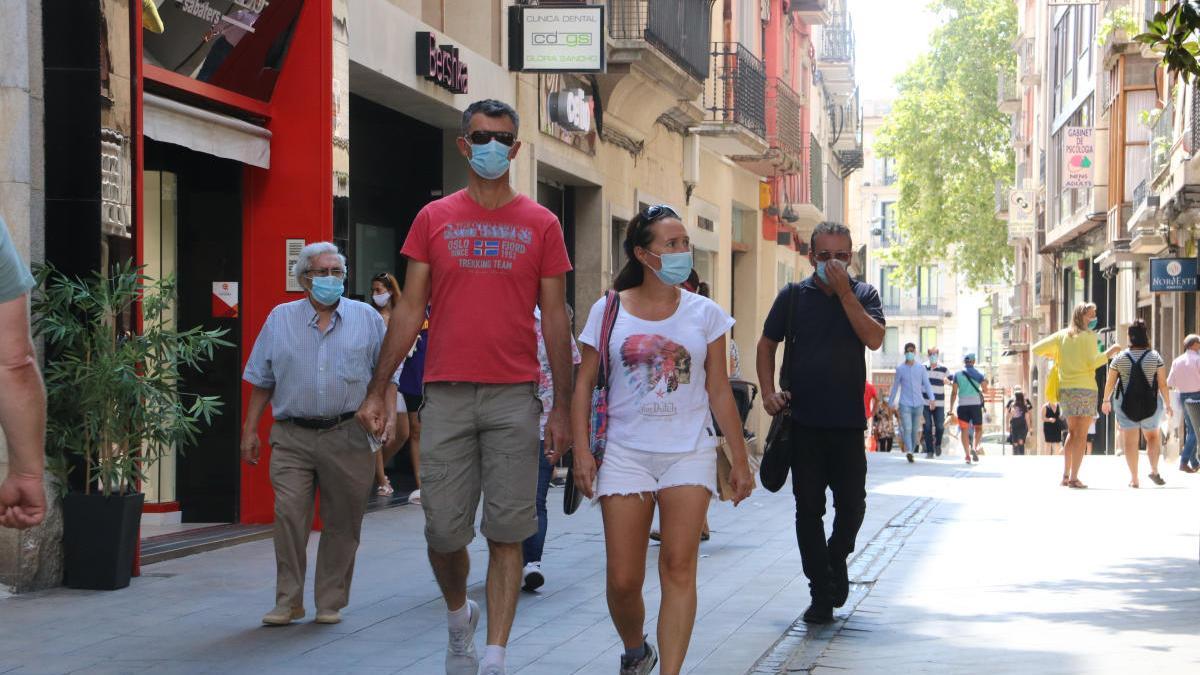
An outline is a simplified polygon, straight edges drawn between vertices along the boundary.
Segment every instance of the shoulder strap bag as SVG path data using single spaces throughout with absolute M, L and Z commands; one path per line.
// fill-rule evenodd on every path
M 606 444 L 608 396 L 611 375 L 610 352 L 611 337 L 620 308 L 620 297 L 617 291 L 611 290 L 606 293 L 605 309 L 597 349 L 599 356 L 599 363 L 596 384 L 592 392 L 589 439 L 590 451 L 594 457 L 598 469 L 603 460 Z M 565 514 L 570 515 L 576 511 L 582 499 L 582 495 L 574 485 L 573 462 L 569 452 L 564 459 L 569 467 L 565 485 L 563 509 Z
M 771 492 L 778 492 L 786 482 L 792 461 L 792 427 L 789 406 L 773 418 L 765 443 L 765 449 L 759 470 L 760 483 Z M 795 299 L 795 284 L 789 284 L 787 294 L 787 318 L 784 339 L 784 350 L 783 361 L 779 377 L 781 391 L 790 392 L 790 370 L 793 335 L 793 318 Z

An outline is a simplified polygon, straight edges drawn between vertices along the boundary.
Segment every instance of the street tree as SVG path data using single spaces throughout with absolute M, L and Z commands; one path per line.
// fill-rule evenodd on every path
M 1146 45 L 1163 55 L 1162 64 L 1170 72 L 1180 76 L 1187 82 L 1200 75 L 1200 63 L 1197 59 L 1200 54 L 1200 2 L 1184 0 L 1173 2 L 1169 2 L 1163 11 L 1157 13 L 1145 26 L 1146 31 L 1132 38 L 1137 42 Z
M 1016 30 L 1016 8 L 1012 0 L 934 0 L 929 8 L 943 19 L 932 34 L 928 50 L 897 78 L 898 97 L 884 123 L 877 155 L 896 159 L 900 196 L 897 208 L 900 239 L 885 255 L 896 264 L 901 281 L 912 286 L 919 266 L 937 260 L 949 260 L 973 288 L 1005 278 L 1013 257 L 1004 223 L 996 218 L 994 197 L 996 180 L 1011 185 L 1014 169 L 1009 137 L 1010 118 L 995 106 L 998 72 L 1015 73 L 1015 53 L 1012 46 Z

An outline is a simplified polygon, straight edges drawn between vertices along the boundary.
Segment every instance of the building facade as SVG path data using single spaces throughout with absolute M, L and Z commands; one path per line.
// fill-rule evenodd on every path
M 373 275 L 390 270 L 403 279 L 404 259 L 398 254 L 414 215 L 427 203 L 467 185 L 467 167 L 456 147 L 463 110 L 473 101 L 489 97 L 512 103 L 521 115 L 521 153 L 511 168 L 513 185 L 558 215 L 574 268 L 568 279 L 568 302 L 583 312 L 599 297 L 624 261 L 621 244 L 628 221 L 648 204 L 670 203 L 686 221 L 696 249 L 696 269 L 719 303 L 735 316 L 741 378 L 755 380 L 753 353 L 762 323 L 780 287 L 811 273 L 806 256 L 809 235 L 818 221 L 847 218 L 846 180 L 862 163 L 852 30 L 845 0 L 616 0 L 538 5 L 507 0 L 236 0 L 220 3 L 157 2 L 155 13 L 130 0 L 88 0 L 65 22 L 47 7 L 44 58 L 34 70 L 46 82 L 44 197 L 46 233 L 29 247 L 67 272 L 85 275 L 131 257 L 153 276 L 175 275 L 180 288 L 173 320 L 178 327 L 227 328 L 234 347 L 222 350 L 204 373 L 183 383 L 190 391 L 222 397 L 226 413 L 201 432 L 196 446 L 147 467 L 145 523 L 266 523 L 273 517 L 267 462 L 247 467 L 238 459 L 238 438 L 248 392 L 239 375 L 260 328 L 274 305 L 301 297 L 288 272 L 304 243 L 332 239 L 349 257 L 348 295 L 365 298 Z M 751 428 L 765 433 L 766 415 L 754 413 Z M 121 329 L 137 330 L 136 317 L 124 317 Z M 18 216 L 14 231 L 38 218 Z

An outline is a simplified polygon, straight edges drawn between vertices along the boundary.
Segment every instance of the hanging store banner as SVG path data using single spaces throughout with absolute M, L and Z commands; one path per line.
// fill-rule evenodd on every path
M 212 317 L 217 318 L 239 318 L 239 283 L 231 281 L 213 281 L 212 286 Z
M 1197 258 L 1154 258 L 1150 260 L 1151 278 L 1151 292 L 1193 292 L 1197 290 Z
M 1091 188 L 1093 184 L 1093 171 L 1095 159 L 1094 130 L 1090 127 L 1065 127 L 1064 132 L 1063 183 L 1062 188 L 1067 189 Z
M 509 69 L 515 71 L 538 72 L 605 72 L 605 58 L 604 5 L 578 5 L 569 7 L 537 6 L 511 6 L 509 12 Z
M 1017 189 L 1011 189 L 1009 195 L 1009 221 L 1011 225 L 1033 226 L 1036 221 L 1035 207 L 1036 203 L 1036 194 L 1035 190 Z

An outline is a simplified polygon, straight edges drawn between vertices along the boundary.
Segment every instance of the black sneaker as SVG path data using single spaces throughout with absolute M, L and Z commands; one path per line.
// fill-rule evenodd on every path
M 833 607 L 828 604 L 819 603 L 814 601 L 803 614 L 804 623 L 820 625 L 829 624 L 834 621 L 833 612 Z
M 622 655 L 620 662 L 620 675 L 649 675 L 658 662 L 658 656 L 654 647 L 650 642 L 644 642 L 645 653 L 640 659 L 634 660 Z
M 832 605 L 836 608 L 840 608 L 844 606 L 848 599 L 849 589 L 848 566 L 845 560 L 833 559 L 830 564 L 832 595 Z
M 909 463 L 914 463 L 915 461 L 913 453 L 909 452 L 905 454 Z
M 978 464 L 979 460 L 979 459 L 978 455 L 976 451 L 972 450 L 971 453 L 972 461 Z

